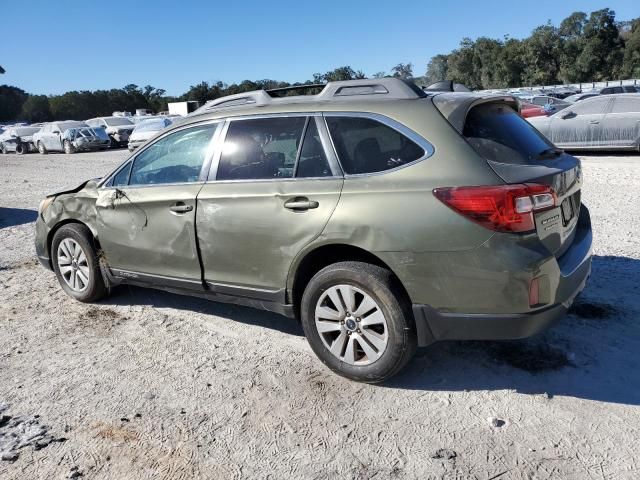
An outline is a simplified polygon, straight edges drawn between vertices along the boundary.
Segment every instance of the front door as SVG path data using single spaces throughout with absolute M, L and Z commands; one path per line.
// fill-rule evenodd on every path
M 196 197 L 204 182 L 212 152 L 214 135 L 219 123 L 209 123 L 174 131 L 162 137 L 140 152 L 100 189 L 96 204 L 98 237 L 108 264 L 117 275 L 157 282 L 160 276 L 166 281 L 183 282 L 200 285 L 201 277 L 195 235 Z
M 580 147 L 589 147 L 601 145 L 602 122 L 611 102 L 609 98 L 603 97 L 584 100 L 553 115 L 551 128 L 552 136 L 551 140 L 556 145 L 563 148 Z
M 196 225 L 201 248 L 205 279 L 211 288 L 222 292 L 268 299 L 282 298 L 290 266 L 294 258 L 306 245 L 319 236 L 337 205 L 343 182 L 335 158 L 328 146 L 328 138 L 320 117 L 302 115 L 236 119 L 227 123 L 224 142 L 210 174 L 210 181 L 204 185 L 198 196 Z

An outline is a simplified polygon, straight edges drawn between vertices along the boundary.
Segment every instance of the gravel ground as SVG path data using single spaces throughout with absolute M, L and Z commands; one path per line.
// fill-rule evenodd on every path
M 53 274 L 41 268 L 33 255 L 33 225 L 39 200 L 46 194 L 108 172 L 127 156 L 126 151 L 70 155 L 0 156 L 0 445 L 0 479 L 93 478 L 98 479 L 295 478 L 631 479 L 640 477 L 640 324 L 640 236 L 640 156 L 584 156 L 584 202 L 590 207 L 595 230 L 595 254 L 592 279 L 575 309 L 561 324 L 537 338 L 518 342 L 447 342 L 420 351 L 404 373 L 382 386 L 356 384 L 331 374 L 312 354 L 298 325 L 277 315 L 139 288 L 122 287 L 100 304 L 86 305 L 72 301 L 60 290 Z

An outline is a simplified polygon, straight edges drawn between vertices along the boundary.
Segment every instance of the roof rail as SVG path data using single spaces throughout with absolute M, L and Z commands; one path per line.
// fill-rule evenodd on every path
M 197 115 L 224 108 L 239 107 L 248 105 L 261 106 L 278 103 L 293 103 L 327 101 L 353 100 L 355 96 L 359 98 L 366 96 L 388 99 L 413 99 L 425 97 L 426 93 L 418 87 L 414 83 L 396 78 L 382 78 L 378 79 L 362 79 L 330 82 L 325 85 L 321 84 L 304 85 L 266 90 L 258 90 L 226 96 L 208 102 L 203 106 L 193 112 L 189 116 Z M 322 91 L 315 95 L 280 96 L 279 92 L 298 90 L 305 90 L 323 87 Z

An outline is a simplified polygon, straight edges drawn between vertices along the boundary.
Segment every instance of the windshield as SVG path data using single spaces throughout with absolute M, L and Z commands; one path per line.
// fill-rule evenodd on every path
M 135 132 L 152 131 L 158 131 L 163 129 L 167 126 L 171 124 L 171 121 L 167 119 L 154 119 L 150 120 L 145 120 L 139 123 L 135 128 Z
M 487 160 L 510 164 L 529 164 L 547 157 L 550 153 L 554 155 L 556 151 L 552 144 L 514 110 L 506 105 L 494 104 L 483 104 L 471 109 L 467 116 L 463 134 L 466 139 L 477 152 Z
M 122 117 L 113 117 L 109 118 L 105 118 L 104 120 L 108 126 L 129 126 L 133 125 L 133 121 L 132 123 L 129 119 Z

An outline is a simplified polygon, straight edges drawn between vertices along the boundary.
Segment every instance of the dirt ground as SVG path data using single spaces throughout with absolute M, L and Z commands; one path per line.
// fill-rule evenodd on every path
M 121 287 L 108 299 L 94 306 L 73 302 L 61 291 L 53 274 L 39 266 L 33 250 L 33 225 L 39 200 L 46 194 L 106 173 L 126 157 L 126 151 L 69 155 L 0 155 L 0 430 L 0 479 L 163 479 L 292 478 L 637 479 L 640 472 L 640 156 L 585 156 L 583 202 L 590 207 L 594 224 L 595 254 L 591 281 L 570 316 L 544 335 L 522 342 L 444 342 L 420 351 L 405 372 L 385 385 L 371 386 L 350 382 L 331 373 L 315 358 L 296 323 L 273 314 L 138 288 Z

